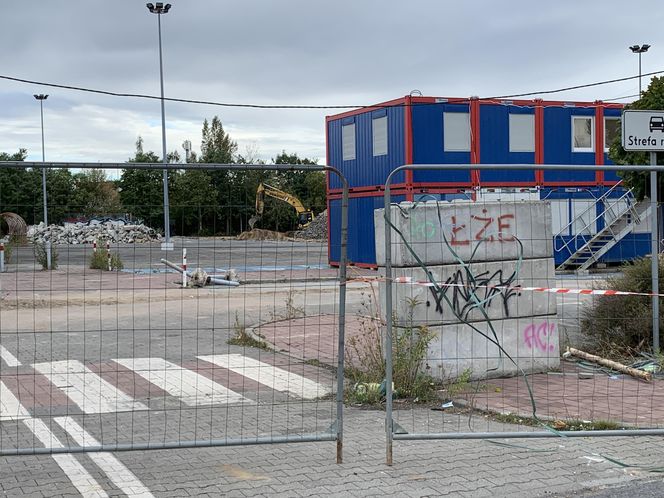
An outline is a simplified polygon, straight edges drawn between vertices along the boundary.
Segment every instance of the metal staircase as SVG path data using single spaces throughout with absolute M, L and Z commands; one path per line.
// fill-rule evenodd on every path
M 635 228 L 633 226 L 640 224 L 642 219 L 647 219 L 650 213 L 650 201 L 636 202 L 631 190 L 616 198 L 609 197 L 620 183 L 609 190 L 566 226 L 554 237 L 556 251 L 567 250 L 571 255 L 555 269 L 558 270 L 574 269 L 578 271 L 586 270 Z M 596 214 L 597 206 L 601 202 L 604 206 L 604 211 L 599 215 L 593 216 L 592 220 L 584 225 L 582 229 L 569 240 L 565 241 L 562 235 L 568 235 L 570 228 L 577 224 L 591 212 Z M 593 235 L 592 231 L 601 217 L 605 222 L 605 227 Z

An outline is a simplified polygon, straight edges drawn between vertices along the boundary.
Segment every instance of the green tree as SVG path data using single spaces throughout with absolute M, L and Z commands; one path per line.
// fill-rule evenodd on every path
M 120 199 L 125 211 L 152 227 L 157 228 L 163 228 L 163 174 L 161 169 L 144 170 L 140 169 L 123 169 L 119 183 Z M 136 148 L 135 155 L 127 160 L 128 162 L 145 163 L 161 163 L 160 157 L 152 151 L 145 152 L 143 146 L 143 139 L 139 136 L 136 142 Z M 169 190 L 173 181 L 172 173 L 169 177 Z
M 74 175 L 74 190 L 71 202 L 71 207 L 86 216 L 103 215 L 107 215 L 119 213 L 123 210 L 117 188 L 113 182 L 108 180 L 105 172 L 101 169 L 91 169 Z
M 28 170 L 21 168 L 8 168 L 0 170 L 0 212 L 13 212 L 24 218 L 26 222 L 30 224 L 34 223 L 34 202 L 36 198 L 36 192 L 34 192 L 34 187 L 28 180 Z M 0 152 L 0 161 L 24 161 L 27 156 L 27 149 L 21 149 L 17 152 L 12 154 Z
M 198 235 L 212 235 L 212 230 L 203 223 L 214 215 L 214 208 L 217 202 L 216 193 L 209 171 L 199 170 L 185 170 L 175 176 L 172 199 L 172 209 L 174 216 L 176 231 L 184 235 L 194 233 Z
M 242 175 L 234 174 L 227 170 L 213 170 L 208 173 L 211 180 L 212 186 L 216 193 L 215 200 L 215 208 L 212 218 L 208 220 L 208 230 L 214 233 L 218 232 L 218 228 L 224 227 L 224 233 L 228 235 L 240 230 L 242 215 L 241 208 Z M 226 133 L 218 116 L 214 116 L 211 121 L 204 120 L 202 131 L 201 154 L 199 159 L 200 163 L 217 163 L 226 164 L 235 163 L 237 156 L 237 143 Z

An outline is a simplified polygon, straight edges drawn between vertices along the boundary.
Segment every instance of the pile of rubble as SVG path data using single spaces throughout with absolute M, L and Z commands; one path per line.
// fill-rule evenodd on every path
M 161 235 L 155 230 L 143 224 L 127 224 L 123 222 L 107 221 L 102 223 L 91 224 L 83 223 L 68 223 L 64 226 L 54 225 L 45 226 L 43 222 L 38 225 L 29 226 L 27 234 L 29 239 L 34 242 L 42 243 L 48 240 L 55 244 L 91 244 L 95 241 L 125 244 L 130 243 L 143 243 L 162 240 Z
M 305 229 L 295 232 L 295 237 L 300 239 L 315 240 L 326 240 L 328 235 L 327 220 L 327 209 L 315 217 L 314 219 Z

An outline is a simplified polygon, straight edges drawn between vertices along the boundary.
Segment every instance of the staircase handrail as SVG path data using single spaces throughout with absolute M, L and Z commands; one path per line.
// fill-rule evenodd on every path
M 593 233 L 583 233 L 589 230 L 599 219 L 604 217 L 607 212 L 611 212 L 613 216 L 611 223 L 607 223 L 606 227 L 610 227 L 610 224 L 617 220 L 628 212 L 631 212 L 635 219 L 635 223 L 640 224 L 640 218 L 635 208 L 635 203 L 631 202 L 634 198 L 632 189 L 627 190 L 622 196 L 606 203 L 603 211 L 583 226 L 579 233 L 573 234 L 573 238 L 566 242 L 561 236 L 571 228 L 576 222 L 593 209 L 596 209 L 597 203 L 604 202 L 617 187 L 622 184 L 622 180 L 613 186 L 597 199 L 580 214 L 573 219 L 554 236 L 554 250 L 558 252 L 568 248 L 571 254 L 575 253 L 579 248 L 577 239 L 580 237 L 583 242 L 582 247 L 588 243 L 587 235 L 589 235 L 591 240 L 594 235 Z M 628 201 L 627 206 L 616 213 L 614 206 L 621 204 L 626 198 Z M 570 251 L 570 242 L 575 241 L 575 249 Z M 562 242 L 559 248 L 559 237 Z

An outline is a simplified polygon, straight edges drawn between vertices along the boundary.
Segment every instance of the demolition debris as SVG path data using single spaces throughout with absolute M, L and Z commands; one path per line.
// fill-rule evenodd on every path
M 106 221 L 102 223 L 91 224 L 79 223 L 66 224 L 65 226 L 53 225 L 45 226 L 43 222 L 38 225 L 33 225 L 28 228 L 27 235 L 32 242 L 42 243 L 49 241 L 54 244 L 91 244 L 95 241 L 102 240 L 112 243 L 130 244 L 135 243 L 145 243 L 162 240 L 162 236 L 155 230 L 143 224 L 126 224 L 122 222 Z
M 328 235 L 327 232 L 327 209 L 315 217 L 311 223 L 305 228 L 295 233 L 295 237 L 299 239 L 314 240 L 326 240 Z

